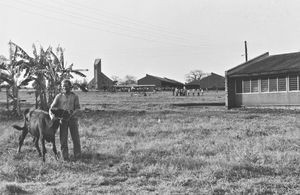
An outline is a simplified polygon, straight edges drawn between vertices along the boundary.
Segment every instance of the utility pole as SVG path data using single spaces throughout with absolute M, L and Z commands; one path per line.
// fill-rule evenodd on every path
M 248 56 L 247 45 L 247 41 L 244 41 L 245 47 L 245 59 L 246 63 L 248 60 Z

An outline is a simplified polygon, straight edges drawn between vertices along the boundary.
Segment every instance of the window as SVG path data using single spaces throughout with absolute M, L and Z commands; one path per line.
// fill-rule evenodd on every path
M 268 78 L 264 78 L 262 79 L 261 80 L 261 92 L 268 92 Z
M 289 78 L 289 91 L 293 91 L 298 90 L 297 83 L 297 76 L 295 75 L 290 75 Z
M 272 77 L 274 78 L 269 78 L 269 90 L 270 92 L 274 92 L 277 91 L 277 78 L 275 77 L 276 78 Z
M 254 79 L 256 80 L 251 80 L 251 92 L 258 92 L 258 79 Z
M 242 93 L 242 80 L 238 79 L 236 81 L 236 93 Z
M 298 80 L 298 90 L 300 90 L 300 76 L 298 74 L 299 79 Z
M 244 80 L 243 83 L 243 93 L 250 93 L 250 80 Z
M 278 91 L 286 91 L 286 77 L 280 76 L 282 77 L 278 77 Z

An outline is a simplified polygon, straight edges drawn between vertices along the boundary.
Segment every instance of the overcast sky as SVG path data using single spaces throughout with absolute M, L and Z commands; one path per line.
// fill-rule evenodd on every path
M 89 69 L 87 81 L 93 78 L 93 63 L 96 58 L 102 58 L 102 71 L 108 76 L 116 75 L 122 78 L 126 75 L 132 75 L 139 79 L 148 74 L 169 78 L 184 82 L 184 75 L 192 70 L 199 69 L 205 72 L 213 72 L 224 76 L 224 71 L 245 61 L 244 52 L 244 41 L 248 41 L 248 58 L 250 59 L 268 51 L 271 55 L 276 54 L 300 51 L 300 2 L 296 0 L 162 0 L 55 0 L 48 1 L 36 0 L 0 0 L 0 54 L 8 56 L 8 44 L 10 40 L 16 43 L 32 56 L 32 44 L 41 45 L 46 49 L 49 45 L 55 47 L 59 45 L 65 48 L 65 58 L 68 64 L 74 63 L 74 68 L 85 68 Z

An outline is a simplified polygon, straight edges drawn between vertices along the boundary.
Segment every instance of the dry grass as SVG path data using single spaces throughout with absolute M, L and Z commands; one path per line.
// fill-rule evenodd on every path
M 208 94 L 202 97 L 175 97 L 165 94 L 153 94 L 147 97 L 124 94 L 98 94 L 92 93 L 88 95 L 79 94 L 83 104 L 83 111 L 80 117 L 80 130 L 83 155 L 81 160 L 74 162 L 55 161 L 49 144 L 46 163 L 42 163 L 37 154 L 29 137 L 25 141 L 22 153 L 16 154 L 17 145 L 19 132 L 13 130 L 10 125 L 14 123 L 22 123 L 21 120 L 8 120 L 0 122 L 3 132 L 0 137 L 1 156 L 0 165 L 0 193 L 57 194 L 187 194 L 235 194 L 239 193 L 250 194 L 300 194 L 299 180 L 300 170 L 299 166 L 300 158 L 300 136 L 298 111 L 291 110 L 243 109 L 227 110 L 222 106 L 207 106 L 203 105 L 183 106 L 174 106 L 173 104 L 220 102 L 224 101 L 223 94 Z

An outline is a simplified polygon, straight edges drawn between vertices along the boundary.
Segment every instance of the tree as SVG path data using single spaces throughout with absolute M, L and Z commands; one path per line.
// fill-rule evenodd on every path
M 73 84 L 73 89 L 80 89 L 84 92 L 88 92 L 88 83 L 86 79 L 84 77 L 83 80 L 80 80 L 76 79 Z
M 74 78 L 73 74 L 79 75 L 79 76 L 84 78 L 87 76 L 80 72 L 83 71 L 88 71 L 88 69 L 73 69 L 74 64 L 70 64 L 67 68 L 65 65 L 66 64 L 64 58 L 64 49 L 60 46 L 59 45 L 56 49 L 56 54 L 53 52 L 51 47 L 48 48 L 47 51 L 48 60 L 50 64 L 48 68 L 48 82 L 49 80 L 48 89 L 48 106 L 50 106 L 50 104 L 54 99 L 55 96 L 61 91 L 60 84 L 64 79 L 70 79 Z M 74 87 L 80 88 L 82 91 L 87 92 L 87 88 L 86 86 L 81 84 L 82 83 L 74 82 Z
M 3 68 L 1 68 L 3 65 L 5 67 L 8 61 L 8 60 L 5 56 L 1 55 L 0 54 L 0 90 L 1 92 L 1 87 L 3 87 L 2 84 L 4 84 L 5 81 L 1 78 L 3 76 L 1 74 L 4 74 L 4 72 Z
M 130 75 L 126 75 L 123 82 L 122 83 L 122 84 L 127 85 L 136 84 L 137 83 L 136 78 L 135 76 Z
M 121 83 L 121 79 L 117 76 L 116 75 L 112 75 L 111 78 L 114 84 L 120 84 Z
M 9 109 L 11 104 L 12 106 L 13 104 L 13 111 L 19 115 L 21 114 L 20 111 L 20 101 L 18 92 L 19 92 L 19 87 L 28 85 L 27 73 L 28 71 L 27 63 L 28 63 L 30 59 L 25 59 L 27 58 L 21 59 L 23 60 L 18 59 L 20 53 L 26 53 L 22 50 L 18 50 L 18 48 L 13 46 L 10 41 L 9 46 L 10 44 L 10 53 L 9 60 L 2 56 L 1 55 L 0 71 L 1 75 L 0 73 L 1 86 L 6 87 L 7 97 L 7 109 Z
M 202 72 L 204 71 L 198 70 L 193 70 L 191 71 L 187 74 L 185 75 L 185 79 L 187 83 L 197 80 L 199 80 L 206 74 Z

